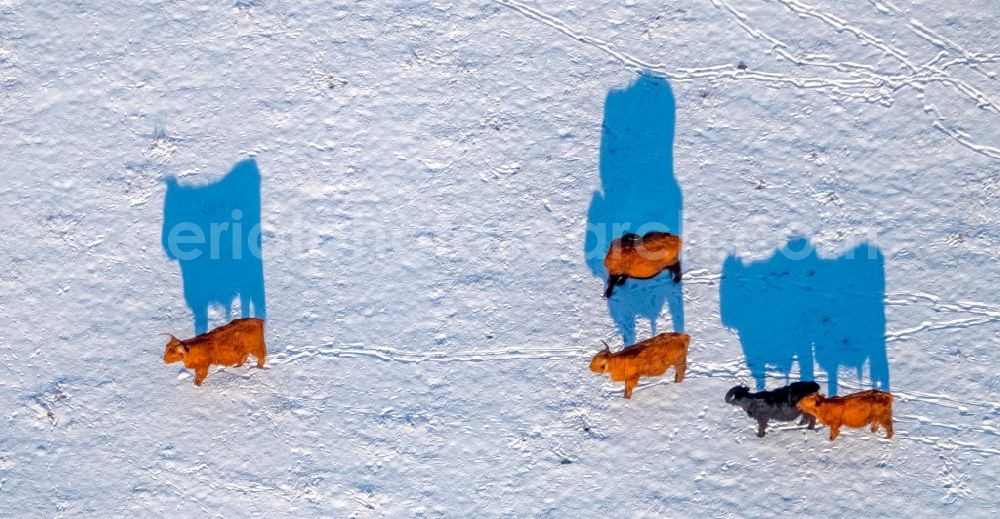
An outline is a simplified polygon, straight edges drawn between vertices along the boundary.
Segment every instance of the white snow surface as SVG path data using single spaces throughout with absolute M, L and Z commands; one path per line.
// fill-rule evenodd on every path
M 1000 272 L 1000 12 L 994 0 L 939 1 L 870 0 L 488 1 L 0 1 L 0 245 L 5 261 L 0 277 L 0 516 L 13 517 L 993 517 L 1000 502 L 1000 305 L 996 293 Z M 861 243 L 875 243 L 884 255 L 886 351 L 895 401 L 895 438 L 850 428 L 832 443 L 827 432 L 773 421 L 765 438 L 756 438 L 754 421 L 722 400 L 728 387 L 752 381 L 737 332 L 720 320 L 720 282 L 725 258 L 764 261 L 793 236 L 808 237 L 820 258 L 835 258 Z M 683 195 L 685 331 L 692 336 L 688 379 L 646 378 L 631 400 L 622 399 L 622 385 L 587 370 L 602 338 L 617 349 L 624 343 L 583 255 L 589 204 L 602 183 L 599 175 L 605 99 L 637 82 L 641 71 L 667 79 L 676 102 L 672 168 Z M 163 364 L 164 331 L 188 338 L 194 331 L 180 270 L 160 244 L 167 178 L 188 186 L 211 184 L 248 157 L 259 167 L 269 358 L 266 369 L 215 367 L 201 388 L 179 364 Z M 866 370 L 840 372 L 841 393 L 872 387 Z M 675 327 L 664 308 L 657 331 Z M 639 320 L 637 338 L 650 336 L 649 322 Z M 767 387 L 784 384 L 784 374 L 771 375 Z M 650 286 L 630 280 L 625 292 Z M 210 325 L 226 321 L 215 307 Z

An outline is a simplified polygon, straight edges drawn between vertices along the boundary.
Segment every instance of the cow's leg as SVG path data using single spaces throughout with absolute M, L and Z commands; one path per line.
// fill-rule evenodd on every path
M 768 419 L 764 418 L 758 418 L 758 429 L 757 433 L 756 433 L 758 437 L 764 437 L 766 428 L 767 427 Z
M 263 368 L 265 363 L 266 357 L 266 344 L 262 341 L 258 349 L 254 353 L 255 358 L 256 356 L 257 362 L 257 368 Z
M 893 425 L 891 416 L 888 416 L 883 423 L 887 434 L 887 439 L 892 438 L 894 433 L 893 429 Z
M 207 376 L 208 372 L 208 366 L 205 366 L 196 368 L 194 384 L 199 387 Z
M 680 260 L 679 260 L 673 264 L 666 267 L 668 271 L 672 274 L 673 281 L 676 283 L 680 283 L 682 279 L 681 264 Z
M 678 363 L 674 366 L 675 370 L 675 377 L 674 382 L 677 383 L 683 381 L 685 375 L 686 369 L 686 361 Z
M 815 416 L 810 414 L 806 413 L 803 419 L 808 421 L 808 426 L 807 428 L 811 430 L 815 429 L 816 420 Z
M 631 398 L 633 390 L 637 385 L 640 377 L 633 377 L 625 381 L 625 391 L 624 398 L 629 399 Z
M 872 433 L 876 433 L 878 431 L 879 425 L 880 425 L 878 420 L 874 420 L 872 424 L 870 429 Z
M 839 433 L 840 425 L 830 424 L 830 435 L 829 440 L 832 441 L 836 439 L 839 435 Z
M 233 347 L 238 354 L 237 361 L 232 365 L 235 367 L 241 367 L 247 360 L 249 353 L 246 346 L 246 337 L 242 334 L 236 331 L 233 335 Z
M 620 275 L 609 275 L 608 280 L 608 285 L 604 295 L 605 298 L 610 298 L 613 293 L 614 287 L 619 285 L 623 285 L 627 277 Z

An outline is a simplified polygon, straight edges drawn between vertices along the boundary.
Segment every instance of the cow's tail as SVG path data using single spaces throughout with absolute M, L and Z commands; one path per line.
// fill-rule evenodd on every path
M 884 427 L 887 438 L 892 438 L 894 433 L 893 422 L 893 415 L 892 406 L 894 398 L 892 394 L 887 392 L 879 392 L 881 407 L 878 418 L 878 423 Z
M 263 319 L 259 319 L 260 327 L 256 348 L 254 355 L 257 359 L 257 368 L 263 368 L 266 360 L 267 350 L 265 336 L 265 323 Z
M 886 424 L 891 423 L 892 412 L 894 398 L 891 393 L 875 390 L 875 401 L 877 404 L 878 415 L 880 416 L 882 421 Z

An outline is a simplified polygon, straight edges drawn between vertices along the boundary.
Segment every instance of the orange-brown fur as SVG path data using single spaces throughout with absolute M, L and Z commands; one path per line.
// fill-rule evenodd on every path
M 168 364 L 182 360 L 186 368 L 195 370 L 195 384 L 200 386 L 208 373 L 209 366 L 214 364 L 223 365 L 242 366 L 251 354 L 257 359 L 257 368 L 263 368 L 266 357 L 266 345 L 264 339 L 264 322 L 260 318 L 235 319 L 228 324 L 190 339 L 180 340 L 171 335 L 164 354 L 164 362 Z
M 604 260 L 604 264 L 609 276 L 609 283 L 605 296 L 610 297 L 615 285 L 624 283 L 627 278 L 648 279 L 656 276 L 669 267 L 675 282 L 681 281 L 680 258 L 682 239 L 678 236 L 665 232 L 650 232 L 640 237 L 634 234 L 627 234 L 620 238 L 614 240 L 611 244 Z
M 641 376 L 661 376 L 670 366 L 675 369 L 675 383 L 682 381 L 685 375 L 687 354 L 690 338 L 687 334 L 670 332 L 661 334 L 614 353 L 606 348 L 594 356 L 590 364 L 590 370 L 596 373 L 610 373 L 612 381 L 625 381 L 625 398 L 631 398 L 632 392 L 637 385 Z
M 822 423 L 830 427 L 830 438 L 831 442 L 839 435 L 841 426 L 859 428 L 871 425 L 871 432 L 876 432 L 880 425 L 884 427 L 888 438 L 893 437 L 892 410 L 893 397 L 890 393 L 874 390 L 870 390 L 839 397 L 825 397 L 818 393 L 801 398 L 797 405 L 799 409 L 814 416 Z

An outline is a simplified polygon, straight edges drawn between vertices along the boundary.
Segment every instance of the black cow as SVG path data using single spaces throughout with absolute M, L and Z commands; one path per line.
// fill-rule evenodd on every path
M 805 396 L 819 391 L 820 387 L 816 382 L 798 382 L 770 391 L 751 393 L 749 388 L 741 385 L 733 387 L 727 393 L 724 400 L 729 404 L 743 408 L 749 416 L 758 421 L 757 437 L 764 437 L 768 420 L 791 421 L 802 416 L 799 426 L 808 422 L 808 428 L 813 430 L 817 419 L 812 415 L 805 413 L 798 409 L 797 402 Z

